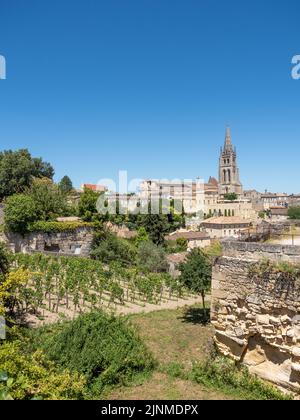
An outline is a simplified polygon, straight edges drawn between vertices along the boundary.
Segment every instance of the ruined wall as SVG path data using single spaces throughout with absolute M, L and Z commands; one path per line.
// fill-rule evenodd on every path
M 31 233 L 24 236 L 18 234 L 10 233 L 2 234 L 0 240 L 3 242 L 7 243 L 12 252 L 20 252 L 24 253 L 37 252 L 52 252 L 57 254 L 72 255 L 78 255 L 88 257 L 90 253 L 93 239 L 93 228 L 82 227 L 74 230 L 55 233 L 47 233 L 41 232 Z
M 264 279 L 249 276 L 249 268 L 264 257 L 274 261 L 288 261 L 294 263 L 300 263 L 300 247 L 233 242 L 224 243 L 224 256 L 218 259 L 213 269 L 212 294 L 211 314 L 213 323 L 216 329 L 215 340 L 219 349 L 223 354 L 243 363 L 248 366 L 250 371 L 285 388 L 300 389 L 300 288 L 298 284 L 289 280 L 285 281 L 276 274 Z

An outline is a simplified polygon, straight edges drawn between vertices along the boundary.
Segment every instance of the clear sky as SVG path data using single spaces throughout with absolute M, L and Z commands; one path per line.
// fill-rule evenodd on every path
M 275 191 L 300 192 L 299 171 L 300 149 L 300 82 L 291 78 L 292 57 L 300 53 L 300 0 L 42 0 L 0 0 L 0 54 L 5 56 L 7 63 L 7 80 L 0 80 L 0 149 L 28 148 L 34 156 L 41 156 L 55 166 L 57 180 L 67 173 L 77 187 L 84 182 L 96 182 L 101 178 L 116 178 L 119 170 L 128 170 L 129 178 L 189 178 L 218 176 L 218 152 L 224 140 L 226 124 L 230 124 L 234 143 L 238 149 L 241 177 L 244 187 Z

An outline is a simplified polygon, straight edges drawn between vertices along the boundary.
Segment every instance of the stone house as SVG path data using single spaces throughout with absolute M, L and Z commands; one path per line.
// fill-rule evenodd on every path
M 211 218 L 206 220 L 202 222 L 201 227 L 205 229 L 210 238 L 215 239 L 230 238 L 228 237 L 235 238 L 239 238 L 242 230 L 248 228 L 252 225 L 252 221 L 248 219 L 244 219 L 239 217 L 233 216 L 235 217 L 221 217 Z
M 278 207 L 270 207 L 269 212 L 270 210 L 270 217 L 272 221 L 283 221 L 288 219 L 288 208 L 284 207 L 280 207 L 276 206 Z
M 166 236 L 165 239 L 167 241 L 175 241 L 178 239 L 185 239 L 187 242 L 189 251 L 196 248 L 204 248 L 210 245 L 211 243 L 210 237 L 206 232 L 200 231 L 193 231 L 179 230 L 177 231 L 172 233 Z

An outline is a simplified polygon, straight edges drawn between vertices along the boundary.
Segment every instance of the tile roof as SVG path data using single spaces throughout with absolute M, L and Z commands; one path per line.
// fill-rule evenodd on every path
M 197 240 L 201 240 L 210 239 L 209 235 L 205 232 L 196 231 L 192 231 L 180 232 L 178 231 L 168 235 L 165 238 L 165 240 L 170 241 L 175 241 L 178 239 Z
M 249 225 L 251 224 L 251 220 L 242 218 L 237 216 L 233 216 L 229 217 L 215 217 L 207 219 L 204 221 L 202 223 L 203 226 L 208 225 L 237 225 L 235 224 Z

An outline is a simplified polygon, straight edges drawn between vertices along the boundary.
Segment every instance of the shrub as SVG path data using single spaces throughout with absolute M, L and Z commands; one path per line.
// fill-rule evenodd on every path
M 179 248 L 183 251 L 186 251 L 188 247 L 188 243 L 187 239 L 183 238 L 177 238 L 176 243 Z
M 93 247 L 91 254 L 93 258 L 101 261 L 105 263 L 109 263 L 115 261 L 119 262 L 123 265 L 129 265 L 135 261 L 136 251 L 134 246 L 126 240 L 118 237 L 112 233 L 105 230 L 96 232 L 94 240 Z
M 288 215 L 290 219 L 299 220 L 300 218 L 300 206 L 298 207 L 290 207 L 288 210 Z
M 83 399 L 86 382 L 84 376 L 65 370 L 59 372 L 51 362 L 47 361 L 45 357 L 41 351 L 37 351 L 32 354 L 22 350 L 24 343 L 18 340 L 8 341 L 0 345 L 0 371 L 9 377 L 9 385 L 4 381 L 0 381 L 0 393 L 7 399 L 28 400 L 36 398 L 55 400 L 63 399 L 67 400 L 72 399 Z
M 63 325 L 60 332 L 52 334 L 41 334 L 38 341 L 45 350 L 47 355 L 61 366 L 83 374 L 87 377 L 90 388 L 92 392 L 101 394 L 106 387 L 119 384 L 129 384 L 137 375 L 149 372 L 153 369 L 154 365 L 152 357 L 136 334 L 134 329 L 123 318 L 111 316 L 102 312 L 96 312 L 81 316 L 74 321 Z

